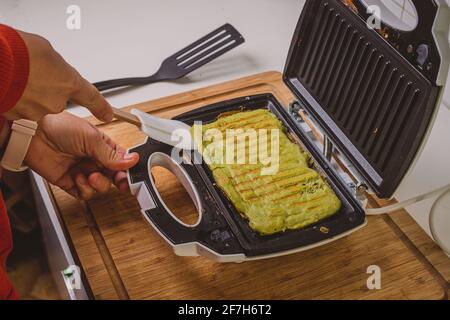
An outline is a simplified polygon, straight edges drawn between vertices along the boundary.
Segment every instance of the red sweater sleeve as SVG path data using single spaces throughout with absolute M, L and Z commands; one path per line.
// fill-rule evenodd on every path
M 6 260 L 8 256 L 12 249 L 12 236 L 9 222 L 2 196 L 0 191 L 0 300 L 19 299 L 18 295 L 8 277 L 6 271 Z
M 29 69 L 29 59 L 28 50 L 24 41 L 19 34 L 13 29 L 7 26 L 0 24 L 0 113 L 6 112 L 11 109 L 15 105 L 22 95 L 28 81 Z
M 13 29 L 4 25 L 0 25 L 0 114 L 9 110 L 15 105 L 22 95 L 28 81 L 29 69 L 29 59 L 27 47 L 19 34 Z M 12 248 L 12 239 L 9 222 L 2 196 L 0 191 L 0 300 L 7 299 L 17 299 L 18 296 L 7 276 L 6 271 L 6 259 Z M 0 129 L 3 125 L 4 119 L 0 116 Z

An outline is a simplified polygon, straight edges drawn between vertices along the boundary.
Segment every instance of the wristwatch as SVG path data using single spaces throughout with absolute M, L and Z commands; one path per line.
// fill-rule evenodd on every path
M 1 166 L 5 169 L 11 171 L 18 172 L 26 170 L 27 166 L 23 166 L 23 161 L 25 157 L 29 147 L 32 138 L 35 134 L 37 127 L 38 127 L 37 122 L 29 120 L 22 119 L 13 121 L 11 129 L 11 134 L 6 148 L 1 161 Z

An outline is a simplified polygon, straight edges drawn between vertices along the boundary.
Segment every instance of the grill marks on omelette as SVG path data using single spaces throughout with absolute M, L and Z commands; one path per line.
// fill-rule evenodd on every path
M 262 129 L 276 129 L 280 129 L 279 142 L 279 171 L 273 175 L 261 175 L 261 169 L 263 165 L 259 162 L 255 164 L 209 164 L 217 184 L 224 192 L 240 213 L 249 220 L 249 224 L 252 229 L 264 235 L 272 234 L 288 230 L 303 228 L 336 213 L 341 207 L 340 201 L 326 182 L 316 171 L 309 167 L 309 155 L 296 144 L 292 142 L 284 132 L 282 124 L 270 111 L 263 109 L 251 111 L 240 112 L 230 115 L 221 116 L 218 120 L 202 127 L 203 133 L 210 129 L 218 129 L 224 136 L 227 129 Z M 245 149 L 246 159 L 249 159 L 250 146 L 254 146 L 258 142 L 246 140 Z M 202 146 L 206 147 L 213 142 L 207 141 L 201 141 Z M 271 149 L 269 137 L 267 145 L 269 154 Z M 260 133 L 257 140 L 261 138 Z

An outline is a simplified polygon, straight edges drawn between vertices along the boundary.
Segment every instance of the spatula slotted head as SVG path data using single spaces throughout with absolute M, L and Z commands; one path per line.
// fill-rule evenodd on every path
M 230 24 L 226 24 L 198 40 L 164 60 L 157 74 L 159 79 L 177 79 L 182 77 L 220 56 L 232 49 L 245 42 L 245 40 L 241 34 Z

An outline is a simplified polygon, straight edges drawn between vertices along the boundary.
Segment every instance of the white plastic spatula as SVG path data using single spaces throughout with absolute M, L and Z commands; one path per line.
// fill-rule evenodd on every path
M 190 126 L 180 121 L 160 118 L 139 110 L 137 109 L 132 109 L 131 113 L 117 108 L 113 108 L 115 117 L 121 120 L 138 126 L 145 134 L 153 139 L 169 145 L 177 147 L 181 149 L 190 150 L 194 149 L 194 145 L 190 130 Z

